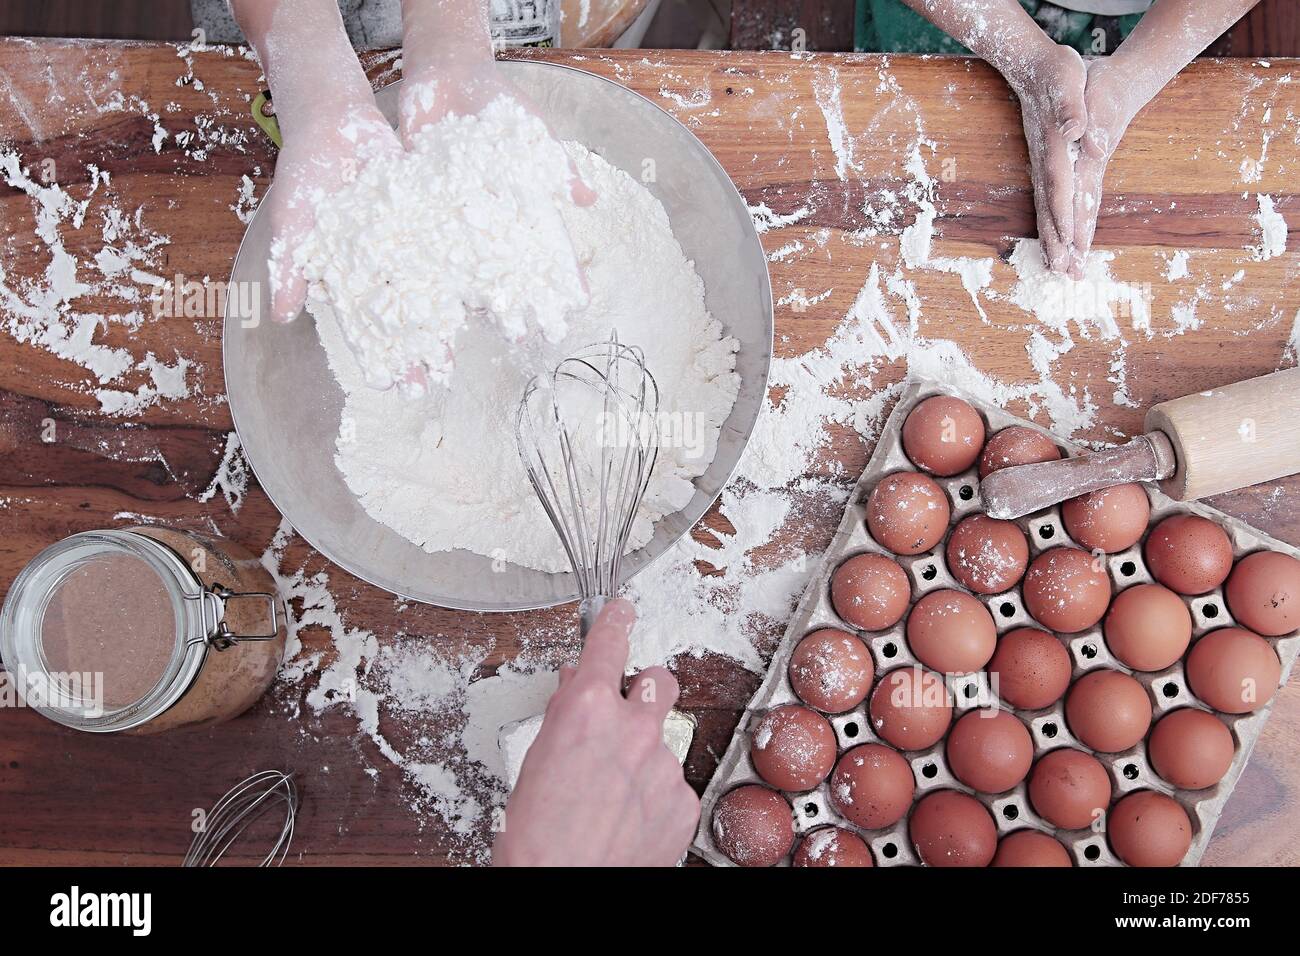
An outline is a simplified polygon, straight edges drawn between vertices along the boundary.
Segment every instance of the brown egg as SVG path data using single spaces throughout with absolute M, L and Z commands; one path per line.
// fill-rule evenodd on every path
M 1191 615 L 1182 599 L 1168 588 L 1154 584 L 1138 584 L 1118 593 L 1105 617 L 1104 628 L 1105 642 L 1111 653 L 1124 664 L 1138 671 L 1158 671 L 1170 666 L 1181 658 L 1190 643 L 1192 628 Z
M 1135 867 L 1171 867 L 1180 864 L 1191 845 L 1192 831 L 1190 819 L 1182 806 L 1169 796 L 1152 791 L 1144 790 L 1132 793 L 1119 800 L 1107 816 L 1107 832 L 1112 849 L 1123 862 Z
M 832 575 L 831 584 L 832 603 L 837 614 L 847 623 L 862 630 L 873 631 L 885 629 L 900 621 L 907 609 L 910 598 L 910 585 L 906 574 L 900 565 L 891 559 L 875 553 L 863 553 L 850 558 L 841 564 Z
M 879 744 L 865 744 L 853 748 L 844 754 L 836 765 L 830 781 L 829 794 L 832 805 L 841 816 L 863 829 L 878 829 L 890 826 L 903 817 L 911 803 L 915 787 L 915 781 L 909 764 L 896 750 Z
M 832 770 L 837 752 L 836 735 L 826 718 L 803 706 L 791 704 L 777 707 L 767 712 L 754 727 L 751 742 L 751 760 L 757 773 L 764 781 L 781 790 L 792 791 L 807 791 L 818 785 Z
M 1039 816 L 1058 827 L 1072 830 L 1088 827 L 1106 811 L 1110 801 L 1111 781 L 1103 765 L 1094 757 L 1076 749 L 1062 748 L 1048 753 L 1038 760 L 1030 774 L 1028 790 L 1030 802 Z
M 925 864 L 937 867 L 984 867 L 991 863 L 997 848 L 996 826 L 987 809 L 976 799 L 964 793 L 951 790 L 941 790 L 927 796 L 918 802 L 909 819 L 909 835 L 918 855 Z
M 1011 588 L 1024 575 L 1029 556 L 1028 544 L 1023 532 L 1013 522 L 994 519 L 980 513 L 964 518 L 953 530 L 946 545 L 947 569 L 957 581 L 970 590 L 982 594 L 996 594 Z
M 784 859 L 791 849 L 794 839 L 794 827 L 791 807 L 779 793 L 761 785 L 751 784 L 733 789 L 718 799 L 713 810 L 711 826 L 715 843 L 720 851 L 738 865 L 759 867 L 772 866 Z
M 910 412 L 902 427 L 902 444 L 908 457 L 918 468 L 942 476 L 952 476 L 971 467 L 979 455 L 984 442 L 985 430 L 982 418 L 970 404 L 958 398 L 940 395 L 925 399 Z
M 1094 750 L 1109 753 L 1127 750 L 1141 741 L 1150 727 L 1152 716 L 1152 704 L 1144 687 L 1132 676 L 1110 669 L 1100 669 L 1087 674 L 1075 682 L 1066 699 L 1066 717 L 1071 733 L 1084 744 Z
M 1176 514 L 1166 518 L 1153 528 L 1143 548 L 1148 568 L 1155 579 L 1180 594 L 1197 595 L 1213 590 L 1223 582 L 1232 568 L 1233 555 L 1230 541 L 1225 531 L 1217 524 L 1201 516 L 1190 514 Z
M 869 848 L 862 838 L 852 831 L 841 827 L 826 826 L 816 829 L 800 843 L 791 864 L 796 867 L 872 867 L 874 863 Z
M 992 867 L 1069 867 L 1073 865 L 1068 853 L 1059 841 L 1045 833 L 1033 830 L 1018 830 L 1002 838 L 992 863 Z
M 1036 621 L 1049 629 L 1065 633 L 1076 633 L 1095 625 L 1104 615 L 1111 597 L 1110 580 L 1100 562 L 1087 552 L 1068 547 L 1055 547 L 1035 558 L 1025 576 L 1022 590 L 1026 608 Z
M 1229 608 L 1239 624 L 1263 635 L 1280 636 L 1300 628 L 1300 561 L 1290 555 L 1269 551 L 1251 553 L 1238 561 L 1229 578 L 1225 593 Z
M 942 738 L 951 721 L 952 697 L 941 677 L 931 672 L 915 667 L 903 667 L 890 672 L 879 681 L 871 696 L 869 711 L 872 728 L 880 738 L 903 750 L 912 751 L 928 748 Z
M 1013 425 L 998 431 L 987 442 L 980 457 L 979 475 L 981 479 L 1002 468 L 1056 460 L 1061 457 L 1061 451 L 1050 437 L 1043 433 L 1025 426 Z
M 1198 709 L 1187 707 L 1173 711 L 1156 723 L 1147 745 L 1147 753 L 1156 772 L 1173 786 L 1188 790 L 1200 790 L 1216 785 L 1227 772 L 1234 757 L 1235 748 L 1231 731 L 1217 716 Z
M 995 693 L 1014 707 L 1030 710 L 1044 708 L 1056 702 L 1064 693 L 1069 684 L 1072 667 L 1068 651 L 1063 643 L 1054 636 L 1038 629 L 1025 627 L 1012 630 L 1000 638 L 994 654 L 987 667 Z
M 950 516 L 950 506 L 946 494 L 931 477 L 917 472 L 900 472 L 883 478 L 871 491 L 867 504 L 867 524 L 872 537 L 884 548 L 901 555 L 916 555 L 933 549 L 946 533 Z
M 856 636 L 834 629 L 822 629 L 813 632 L 803 638 L 792 652 L 788 669 L 791 685 L 797 695 L 808 705 L 824 712 L 833 714 L 848 711 L 864 700 L 870 689 L 874 675 L 874 663 L 866 644 Z
M 966 593 L 948 589 L 942 589 L 930 592 L 917 601 L 908 617 L 906 629 L 908 646 L 919 661 L 929 667 L 948 673 L 968 673 L 980 670 L 990 659 L 996 647 L 996 627 L 990 614 L 980 601 Z
M 1149 498 L 1140 484 L 1131 483 L 1114 486 L 1068 500 L 1061 507 L 1061 513 L 1068 534 L 1085 549 L 1113 553 L 1125 550 L 1138 542 L 1148 526 L 1150 511 Z
M 949 768 L 958 780 L 975 790 L 988 793 L 1001 793 L 1017 785 L 1028 774 L 1033 758 L 1033 743 L 1028 730 L 1018 718 L 1002 709 L 971 710 L 957 721 L 948 735 L 946 751 Z
M 1197 697 L 1213 708 L 1225 713 L 1236 714 L 1251 712 L 1263 706 L 1271 699 L 1279 684 L 1281 673 L 1281 665 L 1276 653 L 1266 640 L 1252 632 L 1239 628 L 1223 628 L 1204 635 L 1195 642 L 1187 658 L 1185 670 L 1190 688 Z

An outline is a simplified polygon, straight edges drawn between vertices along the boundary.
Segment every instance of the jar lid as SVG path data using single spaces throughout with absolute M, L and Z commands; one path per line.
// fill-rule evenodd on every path
M 152 538 L 129 531 L 93 531 L 73 535 L 42 551 L 17 577 L 0 612 L 0 655 L 23 702 L 63 725 L 90 731 L 119 731 L 143 724 L 171 706 L 189 688 L 205 657 L 203 586 L 179 554 Z

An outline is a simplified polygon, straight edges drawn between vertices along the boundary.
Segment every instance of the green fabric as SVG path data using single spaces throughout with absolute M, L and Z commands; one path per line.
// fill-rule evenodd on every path
M 861 52 L 882 52 L 948 54 L 967 54 L 971 52 L 900 0 L 856 0 L 855 49 Z M 1044 0 L 1019 0 L 1021 5 L 1054 41 L 1073 47 L 1084 55 L 1102 55 L 1111 53 L 1132 30 L 1143 14 L 1109 17 L 1071 11 Z

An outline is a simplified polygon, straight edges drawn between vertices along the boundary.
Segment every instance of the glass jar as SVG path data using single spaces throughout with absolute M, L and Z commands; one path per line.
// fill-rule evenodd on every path
M 553 47 L 559 44 L 561 0 L 491 0 L 489 7 L 490 31 L 494 47 Z
M 245 549 L 228 540 L 158 527 L 81 532 L 44 549 L 16 578 L 0 611 L 0 655 L 21 701 L 58 723 L 84 731 L 149 733 L 228 720 L 250 707 L 273 682 L 286 642 L 286 616 L 271 574 Z

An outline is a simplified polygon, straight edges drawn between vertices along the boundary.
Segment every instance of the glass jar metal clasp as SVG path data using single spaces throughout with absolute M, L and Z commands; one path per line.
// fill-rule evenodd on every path
M 189 644 L 205 643 L 219 650 L 225 650 L 238 643 L 249 641 L 265 641 L 277 639 L 279 628 L 277 595 L 265 592 L 235 592 L 220 584 L 215 583 L 194 595 L 186 595 L 187 599 L 200 601 L 204 635 L 190 639 Z M 257 600 L 265 601 L 269 609 L 270 632 L 261 634 L 236 634 L 225 621 L 225 612 L 230 601 Z

